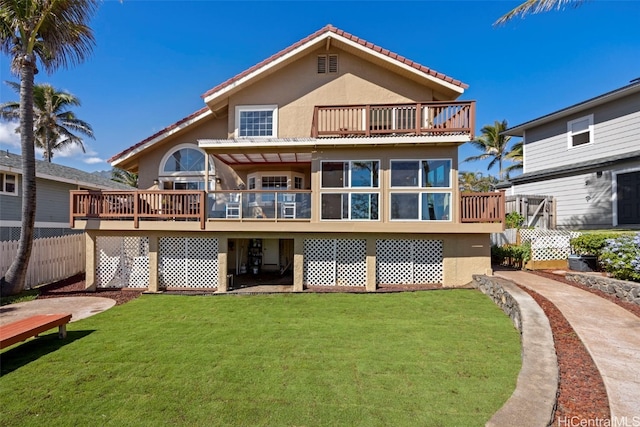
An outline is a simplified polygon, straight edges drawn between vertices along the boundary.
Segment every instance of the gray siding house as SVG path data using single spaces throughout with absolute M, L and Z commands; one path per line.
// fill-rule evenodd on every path
M 624 228 L 640 228 L 640 81 L 636 80 L 629 85 L 505 130 L 506 135 L 523 137 L 524 146 L 523 174 L 511 179 L 507 195 L 543 195 L 555 197 L 556 227 L 588 229 L 617 227 Z
M 73 168 L 47 162 L 36 160 L 36 213 L 34 237 L 38 238 L 59 236 L 78 232 L 70 228 L 69 215 L 70 203 L 70 190 L 86 189 L 93 190 L 127 190 L 132 188 L 115 182 L 103 177 Z M 22 182 L 21 178 L 22 174 L 21 156 L 7 152 L 1 150 L 0 155 L 0 241 L 15 240 L 19 239 L 21 224 Z

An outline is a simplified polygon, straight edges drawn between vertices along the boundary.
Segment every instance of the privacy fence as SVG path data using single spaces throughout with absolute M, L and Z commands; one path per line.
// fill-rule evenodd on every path
M 38 239 L 33 240 L 33 246 L 28 268 L 25 286 L 27 289 L 67 278 L 85 271 L 85 240 L 84 233 L 66 236 Z M 19 241 L 0 242 L 0 271 L 3 277 L 16 255 Z

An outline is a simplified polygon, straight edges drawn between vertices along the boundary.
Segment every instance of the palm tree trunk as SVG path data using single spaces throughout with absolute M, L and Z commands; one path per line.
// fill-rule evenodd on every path
M 35 70 L 35 58 L 32 53 L 24 58 L 20 67 L 20 127 L 22 158 L 22 217 L 20 238 L 16 256 L 0 283 L 0 294 L 4 296 L 17 294 L 24 289 L 27 270 L 32 248 L 36 208 L 36 194 L 35 159 L 33 120 L 33 90 Z

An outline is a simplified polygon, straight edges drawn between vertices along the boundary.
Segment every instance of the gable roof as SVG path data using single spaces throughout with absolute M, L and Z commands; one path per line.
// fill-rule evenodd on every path
M 207 104 L 211 104 L 220 96 L 226 94 L 229 90 L 234 89 L 256 76 L 269 70 L 269 68 L 292 57 L 297 57 L 305 51 L 325 42 L 331 43 L 332 39 L 371 56 L 375 56 L 401 68 L 410 69 L 416 74 L 420 74 L 425 78 L 444 86 L 460 95 L 469 86 L 459 81 L 404 57 L 337 28 L 330 24 L 284 49 L 259 63 L 242 72 L 204 93 L 202 97 Z
M 512 127 L 502 132 L 502 134 L 523 137 L 525 130 L 542 125 L 549 122 L 583 111 L 584 111 L 640 91 L 640 80 L 636 79 L 630 84 L 614 90 L 554 112 Z
M 223 82 L 201 95 L 204 101 L 208 105 L 170 125 L 130 147 L 111 157 L 107 161 L 115 166 L 150 146 L 214 113 L 208 107 L 225 98 L 244 87 L 254 79 L 271 71 L 276 67 L 287 63 L 315 48 L 323 44 L 336 43 L 342 48 L 358 54 L 383 61 L 391 66 L 409 73 L 416 77 L 439 87 L 444 92 L 450 94 L 453 100 L 462 94 L 469 86 L 462 82 L 367 41 L 337 28 L 329 24 L 317 31 L 242 72 Z
M 50 163 L 45 161 L 36 160 L 36 177 L 38 178 L 67 183 L 80 186 L 98 189 L 115 190 L 130 190 L 133 188 L 92 173 L 54 163 Z M 0 170 L 22 175 L 22 156 L 3 151 L 0 151 Z

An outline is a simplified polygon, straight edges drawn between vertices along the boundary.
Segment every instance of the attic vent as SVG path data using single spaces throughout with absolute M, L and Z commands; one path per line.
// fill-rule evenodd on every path
M 338 55 L 333 54 L 331 55 L 320 55 L 316 58 L 318 59 L 317 64 L 317 74 L 337 73 L 338 69 Z

